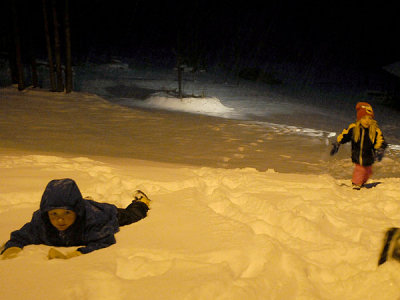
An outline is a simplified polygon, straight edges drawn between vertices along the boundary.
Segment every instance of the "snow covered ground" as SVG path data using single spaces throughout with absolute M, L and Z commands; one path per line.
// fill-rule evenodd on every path
M 392 143 L 383 161 L 374 165 L 374 175 L 367 188 L 357 191 L 349 189 L 352 164 L 349 158 L 349 147 L 342 147 L 334 158 L 328 155 L 335 132 L 343 129 L 355 118 L 354 105 L 343 100 L 337 108 L 329 99 L 317 107 L 312 99 L 294 99 L 256 84 L 236 85 L 209 79 L 187 83 L 184 90 L 196 93 L 202 89 L 207 97 L 182 100 L 169 97 L 164 91 L 177 84 L 172 77 L 145 73 L 116 77 L 107 69 L 81 81 L 80 91 L 66 95 L 34 90 L 18 92 L 12 87 L 0 89 L 0 241 L 6 241 L 11 231 L 21 227 L 38 207 L 46 183 L 53 178 L 75 178 L 84 196 L 123 207 L 130 203 L 132 191 L 139 189 L 145 191 L 153 201 L 148 218 L 124 228 L 116 235 L 117 245 L 66 261 L 47 260 L 48 246 L 29 246 L 14 260 L 0 261 L 1 295 L 5 299 L 197 299 L 400 299 L 400 263 L 388 262 L 378 268 L 377 262 L 385 229 L 400 225 L 400 161 L 398 144 L 399 114 L 378 106 L 375 110 L 386 138 Z

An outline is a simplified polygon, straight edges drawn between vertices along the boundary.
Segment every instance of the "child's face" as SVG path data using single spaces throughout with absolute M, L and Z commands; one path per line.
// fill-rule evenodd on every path
M 75 222 L 76 218 L 76 214 L 73 210 L 61 209 L 55 209 L 48 211 L 48 213 L 49 219 L 51 223 L 57 230 L 62 231 L 66 230 L 67 229 Z
M 366 128 L 369 128 L 373 120 L 373 118 L 371 116 L 367 115 L 363 117 L 360 120 L 361 125 Z

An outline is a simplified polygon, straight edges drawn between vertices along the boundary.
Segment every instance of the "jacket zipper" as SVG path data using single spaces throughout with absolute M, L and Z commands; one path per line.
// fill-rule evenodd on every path
M 59 233 L 59 237 L 61 238 L 65 245 L 65 246 L 69 246 L 70 243 L 69 242 L 66 238 L 66 234 L 65 233 L 60 231 Z
M 364 138 L 364 134 L 365 130 L 362 128 L 361 127 L 362 132 L 360 144 L 360 148 L 359 159 L 361 167 L 363 165 L 362 156 L 363 148 Z

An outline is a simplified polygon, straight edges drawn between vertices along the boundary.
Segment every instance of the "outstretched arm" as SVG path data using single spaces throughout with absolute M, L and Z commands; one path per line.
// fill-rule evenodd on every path
M 8 247 L 2 254 L 1 260 L 10 259 L 17 257 L 18 253 L 22 251 L 22 249 L 18 247 Z
M 375 158 L 379 163 L 383 158 L 385 150 L 388 145 L 385 140 L 383 136 L 382 131 L 378 128 L 377 127 L 376 133 L 376 137 L 374 146 L 375 152 Z
M 351 141 L 352 140 L 353 132 L 354 129 L 356 125 L 357 124 L 353 123 L 349 125 L 348 128 L 343 130 L 341 134 L 337 137 L 337 142 L 341 144 L 344 144 Z
M 40 244 L 39 238 L 37 233 L 35 232 L 34 227 L 30 221 L 29 223 L 27 223 L 20 229 L 12 232 L 10 236 L 10 240 L 6 242 L 2 248 L 1 253 L 3 256 L 6 252 L 10 253 L 11 250 L 7 251 L 9 248 L 17 248 L 22 250 L 23 247 L 27 245 L 34 244 Z
M 86 246 L 78 248 L 77 251 L 81 252 L 82 254 L 86 254 L 96 250 L 108 247 L 116 243 L 116 240 L 114 234 L 110 234 L 103 238 L 97 240 L 89 241 Z

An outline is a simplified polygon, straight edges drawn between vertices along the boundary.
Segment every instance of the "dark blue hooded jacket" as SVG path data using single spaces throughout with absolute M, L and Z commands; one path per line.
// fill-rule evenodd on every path
M 119 231 L 119 226 L 117 216 L 117 207 L 111 204 L 105 203 L 99 203 L 92 200 L 83 199 L 80 191 L 75 182 L 71 179 L 61 179 L 59 180 L 53 180 L 49 182 L 42 196 L 39 210 L 35 211 L 30 222 L 25 224 L 22 228 L 11 233 L 11 238 L 5 245 L 4 250 L 10 247 L 18 247 L 22 248 L 27 245 L 34 244 L 43 244 L 51 246 L 60 246 L 64 247 L 75 246 L 84 246 L 77 249 L 83 254 L 91 252 L 98 249 L 108 247 L 116 242 L 114 234 Z M 64 231 L 58 231 L 55 227 L 51 225 L 47 211 L 58 208 L 72 210 L 78 215 L 74 223 Z

